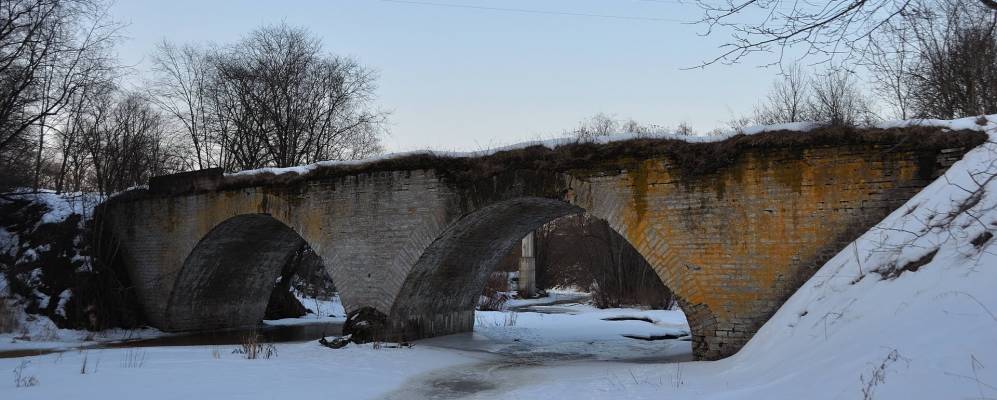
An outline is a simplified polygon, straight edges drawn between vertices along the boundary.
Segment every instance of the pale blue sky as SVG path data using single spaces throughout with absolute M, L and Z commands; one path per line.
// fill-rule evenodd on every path
M 391 112 L 391 133 L 384 141 L 389 152 L 418 149 L 472 150 L 557 135 L 598 112 L 674 127 L 685 120 L 701 132 L 722 125 L 733 113 L 748 113 L 779 71 L 756 67 L 762 58 L 735 66 L 716 65 L 703 70 L 681 70 L 715 54 L 722 37 L 705 38 L 697 35 L 704 28 L 666 20 L 693 20 L 700 15 L 696 6 L 668 0 L 444 0 L 424 2 L 634 17 L 647 19 L 619 19 L 449 7 L 374 0 L 287 1 L 119 0 L 112 10 L 114 18 L 129 24 L 125 32 L 128 39 L 120 47 L 121 59 L 142 69 L 158 41 L 230 43 L 261 24 L 281 22 L 306 27 L 322 39 L 327 51 L 352 57 L 380 72 L 377 104 Z

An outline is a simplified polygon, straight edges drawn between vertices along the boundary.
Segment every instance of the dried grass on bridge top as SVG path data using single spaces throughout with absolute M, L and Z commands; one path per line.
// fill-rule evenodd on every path
M 293 173 L 277 174 L 266 172 L 249 175 L 224 176 L 219 189 L 234 189 L 257 186 L 292 186 L 306 181 L 372 173 L 396 171 L 432 170 L 459 185 L 490 177 L 503 172 L 519 170 L 566 172 L 578 177 L 616 174 L 635 167 L 641 161 L 654 158 L 665 158 L 676 166 L 680 175 L 686 179 L 706 175 L 731 165 L 747 153 L 786 150 L 800 151 L 817 147 L 867 145 L 885 146 L 884 153 L 899 151 L 935 151 L 948 148 L 972 148 L 986 141 L 987 134 L 976 131 L 949 131 L 943 128 L 918 126 L 903 128 L 879 129 L 864 129 L 845 127 L 825 127 L 806 132 L 780 131 L 766 132 L 750 135 L 737 135 L 717 142 L 691 142 L 670 138 L 636 139 L 599 144 L 582 142 L 569 144 L 552 149 L 539 145 L 504 151 L 478 157 L 453 157 L 431 154 L 418 154 L 374 161 L 357 165 L 322 166 L 303 174 Z M 139 193 L 125 198 L 145 197 Z

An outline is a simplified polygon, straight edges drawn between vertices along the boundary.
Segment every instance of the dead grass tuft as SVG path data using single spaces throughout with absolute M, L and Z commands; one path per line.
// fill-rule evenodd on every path
M 241 354 L 247 359 L 269 359 L 277 357 L 277 347 L 272 343 L 261 343 L 261 337 L 258 333 L 254 332 L 244 336 L 239 348 L 235 349 L 232 354 Z
M 915 272 L 921 267 L 931 262 L 938 251 L 937 248 L 918 259 L 898 267 L 892 264 L 886 268 L 877 271 L 881 276 L 881 280 L 892 280 L 897 278 L 906 271 Z
M 19 364 L 13 371 L 15 382 L 15 387 L 21 388 L 22 387 L 30 387 L 38 385 L 39 381 L 36 376 L 32 375 L 26 375 L 24 372 L 27 367 L 31 362 L 27 360 L 22 360 Z

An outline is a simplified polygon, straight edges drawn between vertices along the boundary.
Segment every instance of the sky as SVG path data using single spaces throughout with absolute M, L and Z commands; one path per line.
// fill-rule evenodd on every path
M 158 42 L 231 44 L 260 25 L 284 22 L 306 28 L 321 39 L 326 51 L 351 57 L 379 72 L 376 106 L 391 113 L 389 131 L 383 142 L 388 152 L 424 149 L 449 150 L 476 150 L 560 135 L 597 113 L 673 127 L 684 121 L 701 133 L 723 125 L 735 115 L 749 114 L 778 74 L 778 69 L 758 67 L 771 60 L 756 58 L 735 66 L 715 65 L 702 69 L 685 70 L 717 55 L 725 36 L 703 37 L 704 26 L 686 23 L 702 16 L 695 4 L 669 0 L 329 0 L 325 1 L 197 0 L 118 0 L 111 10 L 113 18 L 127 24 L 118 54 L 123 62 L 134 67 L 139 80 L 148 74 L 149 58 Z

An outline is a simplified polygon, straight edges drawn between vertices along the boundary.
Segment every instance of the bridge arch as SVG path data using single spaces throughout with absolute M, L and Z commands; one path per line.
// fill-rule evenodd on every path
M 283 268 L 293 255 L 306 241 L 290 227 L 268 214 L 240 214 L 227 219 L 212 228 L 195 246 L 185 260 L 178 274 L 166 305 L 164 329 L 172 331 L 205 330 L 255 326 L 263 317 L 275 283 Z
M 466 214 L 447 228 L 425 251 L 410 271 L 388 317 L 392 332 L 407 340 L 473 330 L 475 306 L 488 278 L 505 255 L 528 233 L 558 218 L 588 211 L 578 205 L 562 200 L 540 197 L 520 197 L 497 202 Z M 674 291 L 673 284 L 679 283 L 681 271 L 673 267 L 682 264 L 673 261 L 671 265 L 661 265 L 663 258 L 646 252 L 656 250 L 646 244 L 639 246 L 625 232 L 613 227 L 649 261 L 664 284 Z M 700 341 L 704 336 L 702 330 L 712 325 L 713 317 L 707 307 L 686 303 L 681 292 L 674 292 L 683 308 L 688 307 L 695 312 L 687 313 L 693 337 Z M 691 285 L 679 285 L 680 290 Z

